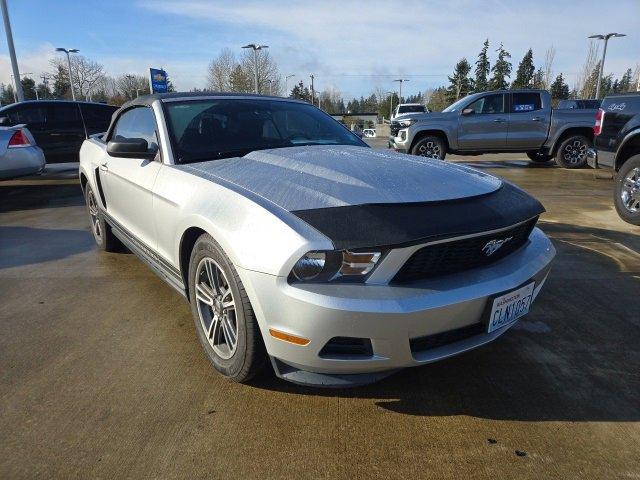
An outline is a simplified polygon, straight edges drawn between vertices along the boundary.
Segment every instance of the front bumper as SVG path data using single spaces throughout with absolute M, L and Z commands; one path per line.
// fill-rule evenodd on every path
M 489 334 L 484 330 L 476 335 L 433 348 L 419 351 L 412 350 L 410 340 L 468 327 L 482 322 L 489 298 L 532 280 L 536 281 L 535 296 L 539 292 L 548 274 L 555 250 L 548 238 L 536 227 L 527 244 L 512 254 L 488 266 L 457 274 L 400 285 L 344 284 L 288 284 L 286 278 L 240 269 L 239 273 L 247 290 L 263 334 L 264 342 L 277 374 L 294 382 L 335 386 L 364 383 L 378 379 L 397 369 L 429 363 L 478 347 L 502 335 L 511 325 L 504 327 Z M 319 356 L 323 346 L 333 337 L 354 337 L 370 339 L 374 355 L 363 358 L 328 358 Z M 269 329 L 275 329 L 311 340 L 305 347 L 270 337 Z
M 397 136 L 390 136 L 388 146 L 393 149 L 399 152 L 404 153 L 408 153 L 410 148 L 410 144 L 408 132 L 408 129 L 403 129 L 398 132 Z

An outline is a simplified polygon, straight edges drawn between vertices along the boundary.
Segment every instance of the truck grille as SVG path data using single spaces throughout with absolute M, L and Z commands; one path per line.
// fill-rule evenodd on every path
M 506 256 L 515 251 L 525 244 L 537 221 L 537 217 L 533 219 L 497 233 L 491 233 L 463 239 L 426 246 L 416 251 L 407 261 L 395 276 L 392 282 L 397 284 L 464 271 L 490 264 Z M 504 240 L 501 245 L 491 255 L 486 254 L 500 244 Z
M 396 121 L 392 121 L 390 125 L 390 128 L 391 136 L 396 137 L 400 129 L 400 123 Z

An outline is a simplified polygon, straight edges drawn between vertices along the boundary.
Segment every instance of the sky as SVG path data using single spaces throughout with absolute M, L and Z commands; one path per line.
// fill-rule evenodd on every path
M 20 71 L 36 77 L 51 69 L 50 60 L 56 56 L 55 47 L 78 48 L 83 55 L 104 65 L 108 74 L 115 76 L 125 73 L 146 74 L 151 66 L 165 68 L 178 91 L 205 87 L 208 64 L 226 47 L 241 54 L 241 46 L 250 43 L 266 44 L 282 75 L 295 74 L 288 87 L 301 80 L 308 84 L 310 74 L 314 74 L 316 90 L 335 88 L 348 98 L 368 95 L 376 89 L 394 90 L 394 78 L 409 78 L 403 87 L 403 96 L 446 84 L 455 63 L 464 56 L 473 64 L 485 38 L 490 40 L 491 61 L 495 58 L 495 50 L 501 42 L 511 54 L 515 69 L 528 48 L 533 48 L 535 64 L 542 65 L 546 48 L 553 46 L 556 50 L 554 73 L 563 72 L 571 87 L 584 62 L 588 45 L 587 35 L 621 31 L 629 36 L 610 40 L 604 72 L 621 76 L 627 68 L 640 64 L 640 0 L 617 0 L 614 5 L 600 0 L 538 0 L 532 1 L 480 0 L 382 0 L 353 1 L 345 0 L 301 1 L 155 0 L 7 0 Z M 0 83 L 9 83 L 11 70 L 4 29 L 0 23 Z

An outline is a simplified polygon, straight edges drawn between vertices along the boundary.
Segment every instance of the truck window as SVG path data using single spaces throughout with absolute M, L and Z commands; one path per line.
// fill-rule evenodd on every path
M 542 108 L 541 101 L 541 97 L 539 93 L 535 92 L 524 92 L 522 93 L 513 93 L 512 98 L 511 113 L 524 113 L 539 110 Z
M 474 110 L 476 114 L 493 114 L 504 113 L 504 94 L 491 94 L 493 95 L 488 95 L 481 98 L 472 103 L 466 108 L 470 108 Z
M 77 104 L 73 103 L 61 103 L 51 103 L 48 108 L 47 123 L 49 128 L 60 129 L 68 131 L 72 131 L 84 134 L 84 127 L 80 116 L 80 112 Z
M 104 132 L 107 130 L 111 120 L 112 114 L 118 109 L 115 107 L 98 104 L 80 104 L 81 109 L 87 131 L 89 135 Z
M 33 105 L 22 105 L 14 108 L 8 112 L 9 121 L 14 125 L 21 124 L 25 124 L 33 126 L 45 124 L 46 118 L 46 110 L 43 106 Z

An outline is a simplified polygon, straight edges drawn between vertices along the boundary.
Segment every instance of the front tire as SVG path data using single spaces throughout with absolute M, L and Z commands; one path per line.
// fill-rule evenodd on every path
M 627 222 L 634 225 L 640 226 L 640 154 L 631 157 L 626 161 L 616 175 L 614 193 L 614 202 L 617 212 L 622 219 Z
M 446 155 L 446 148 L 445 143 L 439 136 L 431 135 L 422 138 L 418 140 L 411 150 L 411 154 L 419 156 L 444 160 Z
M 192 251 L 189 266 L 189 297 L 197 335 L 208 358 L 216 370 L 226 377 L 234 381 L 243 383 L 248 381 L 261 371 L 265 364 L 266 354 L 257 321 L 244 287 L 233 265 L 221 248 L 209 234 L 203 234 L 196 242 Z
M 558 165 L 568 169 L 572 169 L 583 168 L 587 163 L 587 151 L 592 145 L 592 141 L 587 137 L 583 135 L 571 135 L 561 143 L 556 153 L 556 161 Z
M 99 249 L 106 252 L 120 252 L 123 246 L 119 239 L 114 235 L 109 224 L 105 221 L 104 216 L 100 208 L 96 197 L 91 187 L 87 183 L 85 190 L 85 201 L 91 224 L 91 228 L 94 239 Z
M 539 151 L 530 151 L 526 152 L 527 157 L 533 162 L 536 163 L 544 163 L 548 162 L 553 159 L 553 155 L 544 154 Z

